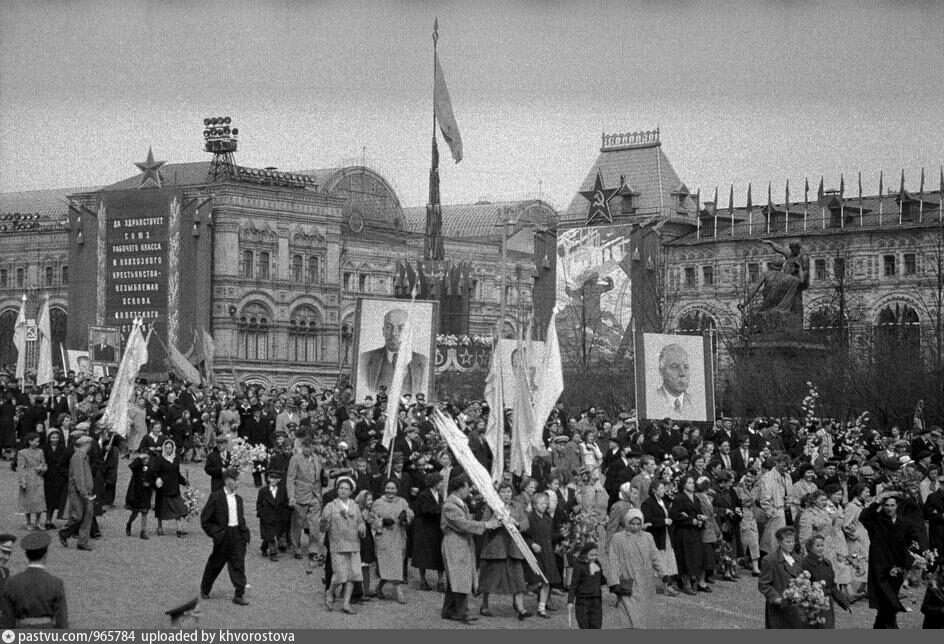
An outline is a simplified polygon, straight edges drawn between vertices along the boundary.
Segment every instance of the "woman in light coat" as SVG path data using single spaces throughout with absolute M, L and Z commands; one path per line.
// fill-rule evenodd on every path
M 321 531 L 327 534 L 331 557 L 332 575 L 329 588 L 325 594 L 325 606 L 331 611 L 339 588 L 343 588 L 343 600 L 342 612 L 353 615 L 357 613 L 350 607 L 354 583 L 363 581 L 361 556 L 361 538 L 366 534 L 366 525 L 359 507 L 351 497 L 354 490 L 354 481 L 348 477 L 340 477 L 336 483 L 337 497 L 324 507 L 320 524 Z
M 657 589 L 665 572 L 662 566 L 661 557 L 651 534 L 642 530 L 643 514 L 639 509 L 630 509 L 624 518 L 625 530 L 613 536 L 609 546 L 608 567 L 607 579 L 611 589 L 619 598 L 619 607 L 629 623 L 629 628 L 647 628 L 651 626 L 649 615 L 650 606 L 654 603 Z M 629 596 L 622 592 L 628 581 L 632 580 L 632 590 Z
M 40 438 L 37 433 L 31 432 L 24 437 L 25 447 L 17 452 L 18 504 L 19 511 L 25 514 L 27 530 L 37 530 L 42 529 L 41 521 L 42 515 L 46 510 L 44 477 L 47 467 L 43 451 L 40 447 Z
M 386 583 L 395 585 L 396 599 L 401 605 L 406 603 L 403 593 L 402 585 L 404 581 L 404 563 L 407 553 L 407 528 L 413 520 L 414 514 L 405 499 L 399 495 L 399 487 L 396 480 L 390 479 L 385 482 L 383 490 L 384 494 L 373 503 L 371 510 L 371 526 L 374 531 L 375 548 L 380 579 L 376 591 L 377 597 L 384 598 L 383 589 Z
M 853 487 L 850 502 L 844 507 L 842 530 L 845 537 L 848 554 L 851 566 L 850 597 L 854 601 L 865 596 L 868 577 L 868 556 L 870 545 L 870 538 L 868 532 L 859 520 L 859 516 L 864 508 L 869 505 L 871 495 L 869 486 L 865 483 L 860 483 Z

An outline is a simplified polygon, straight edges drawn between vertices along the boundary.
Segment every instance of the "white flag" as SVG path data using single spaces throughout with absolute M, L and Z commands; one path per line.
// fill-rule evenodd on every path
M 127 437 L 129 427 L 129 409 L 133 402 L 134 386 L 139 370 L 148 360 L 148 344 L 150 337 L 150 330 L 146 339 L 142 334 L 141 324 L 140 320 L 135 320 L 127 343 L 103 417 L 103 423 L 110 426 L 113 431 L 123 437 Z
M 396 353 L 394 369 L 391 385 L 388 395 L 387 407 L 386 411 L 387 415 L 382 441 L 383 446 L 389 450 L 396 436 L 398 427 L 398 416 L 403 390 L 403 385 L 413 353 L 413 318 L 415 298 L 416 294 L 414 290 L 413 298 L 407 308 L 407 315 L 405 324 L 400 333 L 400 344 L 399 349 Z
M 504 400 L 503 363 L 502 356 L 499 350 L 499 343 L 495 340 L 493 347 L 490 368 L 486 381 L 484 395 L 485 400 L 489 406 L 489 413 L 485 435 L 485 440 L 493 456 L 491 474 L 493 481 L 497 482 L 501 480 L 504 470 L 504 414 L 505 404 Z
M 536 447 L 543 447 L 543 427 L 564 389 L 561 357 L 556 327 L 556 308 L 551 316 L 548 327 L 546 344 L 542 362 L 537 371 L 535 386 L 534 405 L 534 421 L 539 424 L 539 431 L 535 432 Z
M 13 342 L 17 350 L 17 360 L 15 376 L 20 382 L 21 389 L 23 388 L 25 375 L 26 361 L 26 295 L 24 294 L 22 298 L 21 307 L 14 326 Z
M 52 348 L 51 329 L 49 311 L 49 299 L 47 295 L 40 310 L 38 322 L 38 341 L 39 345 L 36 384 L 42 385 L 55 381 L 52 362 Z

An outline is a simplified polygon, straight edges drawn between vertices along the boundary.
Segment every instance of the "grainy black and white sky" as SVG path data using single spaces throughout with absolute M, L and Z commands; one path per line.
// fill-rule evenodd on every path
M 555 206 L 566 207 L 599 151 L 601 133 L 661 128 L 664 149 L 683 181 L 703 194 L 735 184 L 736 203 L 743 203 L 748 181 L 763 192 L 772 180 L 775 200 L 782 199 L 784 182 L 790 178 L 792 200 L 802 197 L 803 177 L 837 188 L 843 172 L 848 191 L 861 171 L 866 194 L 876 192 L 880 170 L 894 187 L 904 167 L 908 189 L 917 190 L 921 167 L 928 168 L 928 189 L 937 189 L 944 147 L 944 3 L 937 0 L 858 1 L 734 0 L 447 2 L 182 1 L 46 1 L 0 2 L 0 191 L 104 185 L 133 174 L 151 145 L 157 159 L 172 162 L 202 161 L 202 118 L 230 114 L 241 131 L 239 164 L 299 171 L 366 159 L 392 181 L 404 205 L 425 204 L 431 127 L 433 18 L 439 16 L 441 58 L 465 148 L 465 160 L 454 166 L 443 149 L 442 190 L 444 203 L 522 198 L 540 193 Z

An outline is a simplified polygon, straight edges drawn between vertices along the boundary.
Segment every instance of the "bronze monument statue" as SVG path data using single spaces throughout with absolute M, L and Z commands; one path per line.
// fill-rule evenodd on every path
M 756 313 L 757 330 L 770 331 L 781 329 L 802 330 L 803 312 L 803 291 L 809 286 L 809 256 L 802 253 L 801 243 L 794 241 L 786 248 L 770 240 L 760 240 L 785 257 L 778 271 L 775 263 L 769 264 L 769 268 L 749 290 L 745 302 L 738 305 L 739 310 L 745 311 L 760 291 L 762 298 L 759 308 Z

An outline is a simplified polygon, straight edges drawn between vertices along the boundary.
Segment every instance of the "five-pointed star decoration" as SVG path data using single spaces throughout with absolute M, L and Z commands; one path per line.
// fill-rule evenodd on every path
M 586 220 L 586 225 L 590 225 L 597 220 L 601 220 L 606 223 L 613 223 L 613 218 L 609 206 L 610 201 L 618 191 L 618 188 L 606 189 L 603 183 L 602 173 L 598 168 L 598 172 L 593 190 L 587 191 L 581 191 L 580 194 L 586 198 L 590 203 Z
M 142 188 L 152 185 L 158 188 L 162 186 L 159 170 L 167 161 L 155 161 L 151 147 L 149 147 L 147 158 L 144 162 L 134 162 L 134 165 L 138 167 L 143 173 L 139 187 Z

